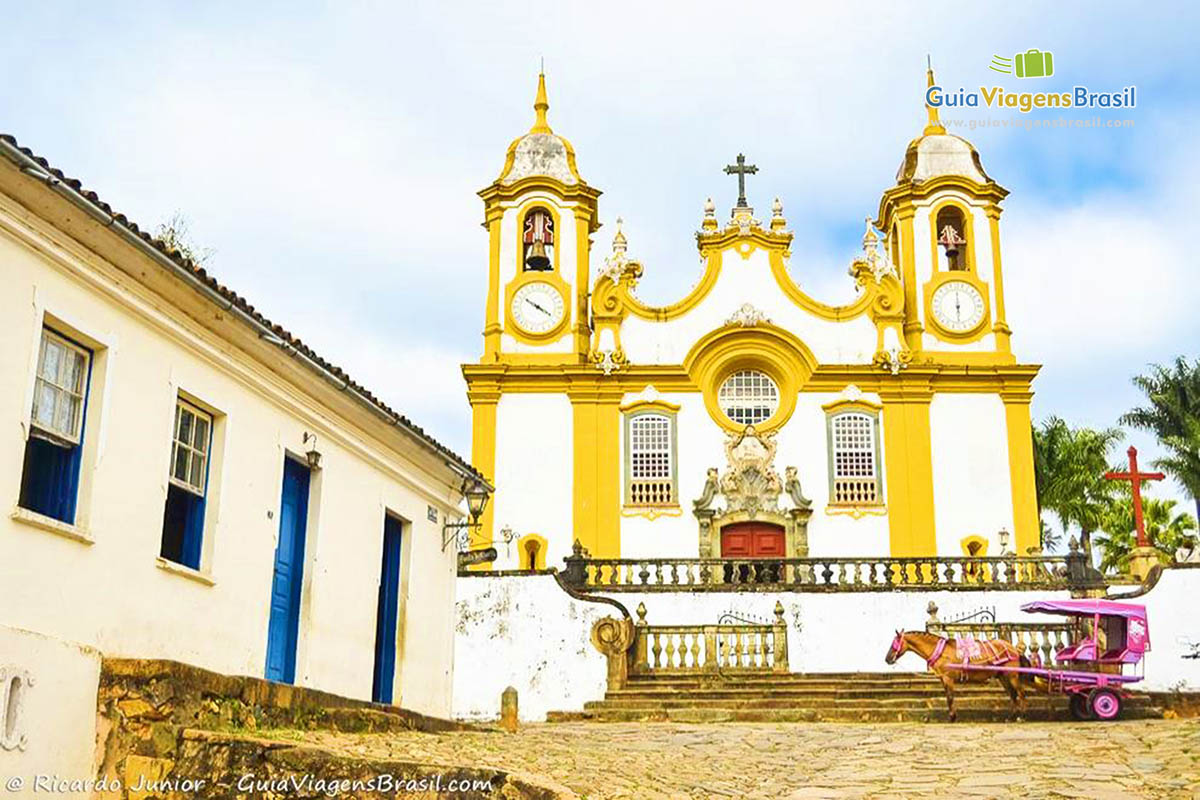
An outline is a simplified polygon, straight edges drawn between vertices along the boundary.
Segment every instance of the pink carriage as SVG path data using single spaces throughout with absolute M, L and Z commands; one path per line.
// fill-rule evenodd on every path
M 1048 692 L 1068 694 L 1071 713 L 1077 720 L 1098 719 L 1108 721 L 1118 717 L 1128 693 L 1124 687 L 1144 678 L 1135 671 L 1150 647 L 1147 614 L 1144 606 L 1099 599 L 1039 600 L 1023 605 L 1022 611 L 1066 616 L 1074 619 L 1075 631 L 1072 644 L 1055 652 L 1055 667 L 1033 662 L 1026 666 L 968 663 L 946 665 L 950 670 L 1022 673 L 1030 676 Z M 1132 668 L 1128 674 L 1125 669 L 1128 664 Z
M 1124 700 L 1128 695 L 1123 687 L 1141 680 L 1143 676 L 1134 672 L 1151 646 L 1145 606 L 1100 599 L 1038 600 L 1021 606 L 1023 611 L 1073 617 L 1076 627 L 1074 643 L 1056 652 L 1055 659 L 1062 668 L 1029 667 L 1016 669 L 1045 679 L 1048 691 L 1069 694 L 1071 714 L 1077 719 L 1113 720 L 1120 714 Z M 1130 665 L 1132 671 L 1127 675 L 1126 665 Z

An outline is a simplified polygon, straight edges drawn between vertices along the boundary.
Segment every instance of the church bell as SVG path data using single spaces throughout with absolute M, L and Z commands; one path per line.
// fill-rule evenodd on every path
M 535 239 L 530 245 L 527 252 L 526 261 L 526 265 L 528 269 L 542 271 L 551 269 L 551 267 L 544 242 L 539 239 Z

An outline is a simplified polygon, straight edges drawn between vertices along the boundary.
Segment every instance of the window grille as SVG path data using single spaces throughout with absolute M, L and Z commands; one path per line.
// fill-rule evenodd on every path
M 730 420 L 739 425 L 757 425 L 770 418 L 779 406 L 779 393 L 775 382 L 764 373 L 754 370 L 744 370 L 735 373 L 725 380 L 718 392 L 718 402 L 722 410 Z
M 859 412 L 845 412 L 831 417 L 832 479 L 832 502 L 839 504 L 878 504 L 881 500 L 877 460 L 876 423 L 874 416 Z
M 629 456 L 628 472 L 629 478 L 628 501 L 630 505 L 672 505 L 677 502 L 674 476 L 673 431 L 673 418 L 659 414 L 640 414 L 629 419 Z

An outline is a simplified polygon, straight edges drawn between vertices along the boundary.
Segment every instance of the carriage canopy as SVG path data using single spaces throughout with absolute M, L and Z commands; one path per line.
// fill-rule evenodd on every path
M 1139 655 L 1150 648 L 1146 610 L 1144 606 L 1094 598 L 1089 599 L 1054 600 L 1036 601 L 1022 605 L 1022 610 L 1027 612 L 1055 614 L 1082 617 L 1104 617 L 1110 648 L 1123 650 L 1127 655 Z

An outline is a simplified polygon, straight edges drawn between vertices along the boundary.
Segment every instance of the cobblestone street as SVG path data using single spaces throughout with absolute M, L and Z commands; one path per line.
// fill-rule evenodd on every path
M 1200 800 L 1200 719 L 1089 724 L 1047 723 L 1005 724 L 727 724 L 703 726 L 679 724 L 568 724 L 524 726 L 518 733 L 395 734 L 360 736 L 316 732 L 304 735 L 307 742 L 349 755 L 495 767 L 539 776 L 566 787 L 587 800 L 634 798 L 639 800 L 744 798 L 748 800 L 820 798 L 1097 798 L 1184 798 Z

